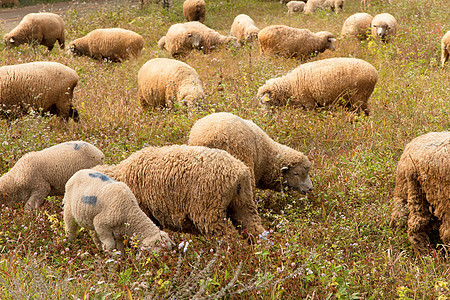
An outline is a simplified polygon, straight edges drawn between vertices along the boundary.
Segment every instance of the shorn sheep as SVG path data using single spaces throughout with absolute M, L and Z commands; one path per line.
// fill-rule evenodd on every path
M 173 102 L 185 103 L 190 111 L 200 101 L 204 98 L 203 85 L 197 72 L 192 67 L 185 63 L 177 60 L 164 58 L 156 58 L 148 61 L 143 65 L 138 74 L 138 97 L 143 108 L 152 107 L 163 107 L 167 106 L 172 107 Z
M 213 113 L 197 121 L 191 129 L 189 139 L 189 145 L 223 149 L 246 164 L 250 168 L 254 185 L 259 188 L 276 190 L 278 191 L 285 187 L 297 190 L 299 192 L 305 194 L 312 190 L 313 186 L 309 174 L 311 164 L 308 158 L 302 153 L 291 148 L 278 143 L 273 140 L 259 127 L 251 121 L 242 119 L 239 117 L 230 113 Z
M 30 108 L 45 113 L 55 114 L 67 119 L 71 117 L 77 122 L 79 118 L 77 110 L 73 108 L 72 104 L 73 92 L 78 82 L 79 78 L 76 71 L 62 64 L 55 62 L 35 62 L 31 63 L 21 64 L 0 67 L 0 112 L 4 117 L 13 118 L 17 117 L 29 111 Z
M 108 28 L 106 29 L 98 29 L 94 30 L 83 37 L 77 39 L 69 43 L 69 51 L 76 55 L 85 55 L 98 60 L 106 60 L 116 62 L 121 62 L 130 58 L 131 57 L 138 57 L 144 45 L 144 40 L 142 36 L 132 31 L 119 28 Z
M 79 170 L 93 167 L 104 163 L 104 154 L 96 147 L 86 142 L 80 141 L 72 141 L 53 146 L 40 151 L 32 152 L 28 153 L 19 159 L 10 171 L 0 178 L 0 202 L 14 203 L 19 202 L 24 202 L 27 209 L 37 209 L 42 205 L 46 196 L 60 196 L 64 195 L 65 185 L 72 175 Z
M 288 9 L 288 14 L 299 13 L 303 12 L 305 7 L 305 5 L 306 3 L 302 1 L 289 1 L 286 5 Z
M 334 44 L 335 39 L 332 33 L 325 31 L 314 33 L 307 29 L 299 29 L 290 27 L 283 25 L 273 25 L 262 29 L 259 33 L 258 37 L 260 44 L 260 49 L 263 54 L 268 55 L 277 55 L 289 58 L 292 57 L 302 59 L 306 59 L 311 56 L 324 51 L 327 49 L 333 50 L 335 49 Z
M 413 139 L 405 148 L 397 167 L 396 178 L 390 225 L 394 228 L 407 226 L 408 239 L 418 253 L 426 253 L 430 242 L 429 235 L 435 231 L 439 230 L 439 235 L 445 245 L 450 245 L 450 239 L 450 132 L 431 132 Z
M 194 49 L 202 50 L 205 54 L 214 49 L 232 42 L 236 46 L 238 46 L 236 37 L 224 36 L 203 24 L 197 21 L 194 22 L 190 22 L 175 24 L 168 29 L 166 36 L 165 36 L 159 40 L 158 45 L 161 49 L 165 48 L 173 57 L 184 56 Z
M 148 147 L 134 153 L 128 158 L 116 165 L 108 166 L 97 166 L 95 169 L 116 180 L 126 183 L 134 193 L 142 210 L 160 226 L 174 230 L 220 237 L 231 234 L 236 231 L 227 225 L 226 217 L 230 217 L 234 225 L 251 235 L 256 236 L 264 232 L 253 198 L 250 170 L 243 163 L 226 152 L 222 150 L 180 145 L 161 147 Z
M 183 4 L 183 14 L 187 21 L 189 22 L 194 21 L 198 21 L 204 24 L 206 12 L 206 4 L 204 0 L 185 0 Z
M 344 22 L 341 32 L 341 37 L 349 37 L 356 38 L 360 40 L 366 40 L 371 31 L 371 26 L 373 18 L 370 14 L 366 13 L 356 13 L 347 18 Z
M 388 42 L 393 36 L 395 36 L 398 28 L 398 24 L 395 18 L 391 14 L 387 13 L 383 13 L 377 15 L 373 18 L 371 26 L 372 26 L 371 32 L 373 37 L 379 39 L 384 42 Z
M 442 50 L 441 59 L 441 65 L 443 69 L 446 61 L 448 61 L 450 53 L 450 31 L 448 31 L 443 37 L 441 41 L 441 52 Z
M 236 16 L 232 24 L 230 31 L 230 35 L 236 37 L 238 41 L 241 45 L 247 42 L 252 42 L 257 40 L 260 29 L 256 27 L 254 22 L 249 16 L 244 14 L 239 14 L 241 15 Z
M 69 179 L 65 187 L 64 204 L 64 218 L 65 228 L 69 241 L 73 241 L 76 237 L 79 226 L 91 231 L 91 235 L 98 249 L 109 251 L 115 248 L 125 255 L 123 236 L 136 237 L 144 248 L 150 248 L 154 251 L 159 251 L 164 247 L 170 250 L 174 245 L 166 232 L 160 230 L 140 208 L 134 195 L 126 184 L 114 180 L 103 174 L 91 169 L 85 169 L 77 172 Z
M 304 9 L 305 14 L 309 14 L 313 13 L 317 10 L 323 8 L 329 8 L 333 11 L 337 13 L 343 10 L 344 0 L 308 0 Z
M 259 88 L 257 97 L 263 107 L 291 105 L 298 106 L 308 109 L 313 109 L 317 107 L 343 106 L 361 112 L 361 111 L 368 115 L 370 111 L 368 107 L 368 100 L 373 91 L 378 79 L 378 71 L 369 63 L 360 59 L 350 58 L 331 58 L 303 64 L 282 77 L 268 80 L 264 85 Z
M 65 33 L 64 31 L 65 27 L 63 19 L 59 15 L 51 13 L 31 13 L 24 16 L 24 17 L 18 25 L 8 33 L 4 35 L 4 41 L 7 47 L 18 46 L 25 43 L 31 43 L 36 42 L 37 44 L 46 46 L 50 52 L 52 50 L 56 41 L 58 41 L 61 49 L 64 49 L 65 39 Z

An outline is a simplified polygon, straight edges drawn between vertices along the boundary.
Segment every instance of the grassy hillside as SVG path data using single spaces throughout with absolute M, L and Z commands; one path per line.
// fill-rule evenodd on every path
M 120 27 L 136 31 L 145 37 L 145 48 L 140 58 L 119 64 L 99 62 L 85 57 L 73 57 L 59 48 L 46 55 L 43 47 L 36 51 L 26 45 L 13 49 L 6 49 L 0 44 L 0 65 L 5 65 L 44 60 L 60 62 L 76 70 L 81 78 L 75 91 L 74 104 L 80 113 L 81 123 L 65 122 L 56 117 L 27 116 L 11 122 L 0 120 L 0 174 L 6 173 L 23 154 L 69 140 L 86 140 L 105 152 L 107 163 L 116 163 L 147 145 L 186 144 L 190 128 L 196 120 L 212 112 L 227 111 L 252 120 L 277 141 L 306 153 L 314 164 L 311 173 L 315 190 L 305 197 L 293 192 L 256 191 L 264 226 L 273 232 L 270 238 L 251 245 L 239 237 L 225 241 L 169 231 L 176 244 L 183 244 L 181 249 L 158 254 L 140 253 L 132 240 L 126 258 L 110 257 L 98 252 L 86 231 L 81 231 L 76 242 L 70 244 L 65 240 L 60 197 L 50 197 L 38 212 L 23 211 L 23 205 L 2 205 L 0 212 L 0 298 L 109 299 L 169 298 L 173 299 L 227 295 L 226 299 L 250 298 L 263 299 L 443 299 L 450 294 L 450 263 L 447 246 L 434 246 L 429 256 L 416 257 L 404 231 L 392 231 L 389 227 L 389 207 L 395 182 L 395 168 L 405 144 L 418 135 L 432 131 L 450 130 L 450 63 L 443 70 L 439 68 L 440 39 L 450 28 L 450 7 L 447 0 L 394 0 L 392 5 L 374 0 L 363 10 L 358 0 L 347 0 L 342 14 L 320 11 L 312 15 L 286 15 L 287 9 L 276 1 L 239 0 L 235 1 L 209 0 L 207 4 L 207 25 L 226 35 L 235 16 L 243 12 L 252 17 L 260 28 L 273 24 L 281 24 L 318 31 L 327 30 L 338 35 L 344 20 L 353 13 L 364 11 L 373 14 L 390 11 L 400 24 L 398 35 L 391 44 L 337 40 L 337 51 L 325 51 L 311 61 L 334 57 L 357 57 L 370 62 L 379 72 L 379 80 L 370 101 L 371 115 L 367 117 L 340 110 L 311 111 L 282 107 L 269 114 L 261 111 L 255 97 L 258 88 L 268 79 L 280 76 L 299 65 L 298 60 L 261 57 L 257 45 L 228 50 L 224 49 L 205 55 L 196 51 L 183 60 L 198 71 L 207 91 L 206 104 L 190 118 L 184 110 L 142 111 L 137 96 L 137 72 L 147 60 L 157 57 L 169 57 L 167 52 L 158 49 L 156 43 L 172 23 L 184 22 L 181 10 L 182 2 L 177 0 L 169 12 L 152 3 L 142 10 L 128 3 L 82 14 L 70 10 L 65 16 L 68 42 L 100 27 Z

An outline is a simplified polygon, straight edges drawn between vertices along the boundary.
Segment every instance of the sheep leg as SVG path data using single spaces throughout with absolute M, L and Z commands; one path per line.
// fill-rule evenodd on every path
M 122 235 L 114 233 L 115 242 L 116 246 L 116 250 L 117 248 L 121 253 L 121 255 L 125 255 L 125 251 L 124 246 L 123 239 Z
M 46 196 L 50 194 L 51 189 L 51 185 L 46 182 L 39 185 L 39 188 L 36 188 L 31 194 L 25 205 L 25 209 L 29 210 L 33 209 L 37 209 L 42 205 L 44 201 Z
M 68 208 L 64 209 L 64 218 L 63 216 L 65 226 L 65 230 L 67 237 L 68 241 L 72 241 L 75 240 L 79 227 L 74 218 L 70 209 L 71 208 Z
M 441 67 L 444 68 L 444 66 L 445 62 L 449 59 L 449 55 L 450 55 L 449 51 L 446 50 L 448 49 L 442 48 L 441 63 L 442 64 Z
M 107 224 L 103 221 L 103 217 L 100 213 L 99 215 L 95 216 L 93 222 L 94 227 L 97 234 L 98 238 L 102 243 L 104 247 L 104 250 L 108 252 L 114 249 L 116 242 L 115 244 L 115 239 L 112 231 Z
M 91 237 L 94 242 L 95 245 L 98 250 L 102 250 L 102 243 L 98 237 L 98 236 L 95 230 L 90 230 L 89 232 Z
M 448 213 L 443 213 L 445 214 L 441 217 L 442 223 L 439 229 L 439 235 L 445 245 L 450 245 L 450 221 Z
M 403 198 L 398 196 L 394 196 L 393 201 L 391 205 L 391 210 L 390 227 L 393 228 L 402 228 L 406 227 L 406 221 L 408 217 L 408 215 L 407 200 Z

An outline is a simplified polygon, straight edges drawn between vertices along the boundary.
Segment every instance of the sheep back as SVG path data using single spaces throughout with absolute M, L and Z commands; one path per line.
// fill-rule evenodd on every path
M 222 150 L 180 145 L 160 147 L 148 147 L 134 153 L 116 166 L 99 166 L 95 169 L 115 179 L 126 183 L 134 193 L 142 210 L 160 225 L 174 230 L 211 235 L 226 235 L 228 226 L 225 218 L 229 216 L 235 226 L 240 225 L 252 235 L 258 235 L 264 231 L 253 200 L 250 170 L 243 163 Z
M 273 25 L 264 28 L 259 32 L 258 37 L 261 52 L 266 55 L 278 55 L 289 58 L 293 57 L 301 59 L 305 59 L 311 56 L 329 49 L 334 50 L 334 42 L 335 40 L 332 33 L 324 31 L 316 33 L 312 33 L 309 29 L 299 29 L 290 27 L 283 25 Z
M 131 57 L 138 57 L 143 48 L 144 40 L 142 36 L 132 31 L 119 28 L 108 28 L 106 29 L 98 29 L 94 30 L 83 37 L 75 40 L 69 43 L 69 51 L 77 55 L 85 55 L 100 60 L 106 59 L 115 62 L 121 62 L 130 58 Z
M 443 37 L 441 41 L 441 65 L 443 69 L 446 61 L 448 61 L 450 53 L 450 31 L 448 31 Z
M 63 19 L 59 15 L 51 13 L 30 13 L 25 16 L 17 26 L 8 33 L 4 35 L 4 41 L 6 45 L 10 47 L 14 46 L 18 46 L 25 43 L 31 43 L 35 41 L 40 45 L 44 45 L 51 51 L 56 41 L 58 41 L 61 49 L 64 49 L 65 39 L 65 33 L 64 31 L 65 27 Z
M 288 13 L 292 14 L 293 13 L 299 13 L 304 11 L 305 5 L 306 3 L 302 1 L 289 1 L 286 5 L 288 9 Z
M 251 42 L 257 39 L 259 31 L 260 31 L 258 27 L 256 27 L 254 22 L 249 16 L 244 14 L 239 14 L 241 15 L 236 16 L 232 24 L 230 32 L 230 36 L 235 36 L 240 44 L 244 44 L 246 42 Z
M 341 32 L 341 36 L 345 37 L 346 36 L 359 39 L 360 40 L 366 40 L 371 30 L 371 25 L 373 18 L 370 14 L 366 13 L 356 13 L 347 18 L 344 22 Z
M 202 23 L 204 23 L 205 19 L 206 9 L 206 4 L 204 0 L 185 0 L 183 4 L 183 14 L 186 19 L 188 22 L 193 21 L 198 21 Z
M 0 67 L 0 110 L 4 116 L 14 118 L 19 116 L 26 112 L 31 108 L 44 113 L 47 112 L 58 115 L 66 119 L 71 117 L 78 122 L 78 113 L 72 106 L 73 91 L 77 84 L 79 78 L 76 71 L 62 64 L 55 62 L 34 62 L 29 63 L 14 65 Z
M 343 106 L 369 115 L 368 100 L 373 91 L 378 78 L 378 71 L 369 63 L 360 59 L 350 58 L 332 58 L 303 64 L 282 77 L 268 80 L 263 86 L 259 88 L 257 96 L 261 103 L 264 107 L 277 106 L 283 106 L 287 104 L 289 99 L 289 104 L 302 107 L 306 109 L 312 109 L 318 107 Z
M 37 208 L 43 203 L 45 196 L 63 196 L 66 183 L 73 174 L 79 170 L 93 167 L 104 162 L 104 154 L 96 147 L 86 142 L 80 141 L 72 141 L 63 143 L 38 151 L 28 153 L 18 160 L 11 170 L 0 178 L 0 190 L 4 196 L 5 202 L 25 202 L 27 208 Z
M 381 39 L 384 42 L 388 42 L 391 37 L 395 36 L 398 28 L 398 24 L 395 18 L 391 14 L 387 13 L 383 13 L 377 15 L 373 18 L 371 26 L 372 26 L 371 32 L 373 37 Z
M 139 71 L 138 76 L 138 97 L 143 107 L 159 107 L 170 106 L 173 101 L 183 102 L 191 109 L 199 100 L 203 99 L 204 95 L 202 83 L 198 74 L 192 67 L 185 63 L 177 60 L 164 58 L 156 58 L 146 62 Z

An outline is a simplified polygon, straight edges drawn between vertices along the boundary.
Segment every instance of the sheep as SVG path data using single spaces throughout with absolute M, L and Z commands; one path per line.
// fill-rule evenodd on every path
M 343 8 L 344 0 L 308 0 L 306 4 L 304 11 L 305 14 L 310 14 L 321 8 L 331 8 L 331 10 L 337 13 L 343 10 Z
M 18 46 L 25 43 L 31 43 L 35 42 L 48 48 L 48 52 L 52 50 L 56 41 L 58 41 L 61 49 L 64 49 L 65 39 L 65 31 L 64 33 L 65 25 L 63 20 L 59 15 L 51 13 L 31 13 L 26 15 L 25 15 L 18 25 L 8 33 L 4 35 L 4 41 L 7 47 Z
M 302 153 L 291 148 L 278 143 L 273 140 L 259 127 L 251 121 L 242 119 L 239 117 L 230 113 L 213 113 L 197 121 L 191 129 L 189 137 L 189 145 L 194 146 L 203 146 L 225 150 L 236 158 L 245 163 L 249 168 L 251 172 L 253 186 L 263 189 L 280 190 L 284 187 L 290 188 L 304 194 L 312 190 L 313 186 L 309 174 L 311 164 L 307 156 Z
M 289 1 L 286 5 L 288 9 L 288 14 L 292 14 L 297 12 L 299 13 L 304 11 L 305 5 L 306 3 L 302 1 Z
M 79 120 L 78 111 L 72 107 L 73 92 L 78 82 L 79 78 L 76 71 L 62 64 L 55 62 L 35 62 L 22 64 L 5 66 L 0 67 L 0 113 L 9 118 L 15 118 L 25 113 L 31 108 L 42 112 L 43 113 L 48 112 L 62 117 L 67 120 L 71 116 L 75 122 Z
M 193 21 L 198 21 L 202 23 L 204 23 L 205 19 L 206 8 L 206 4 L 204 0 L 185 0 L 183 4 L 183 14 L 186 19 L 188 22 Z
M 189 110 L 195 107 L 195 104 L 204 98 L 204 93 L 202 83 L 198 74 L 192 67 L 185 63 L 177 60 L 164 58 L 156 58 L 148 61 L 143 65 L 138 74 L 138 97 L 143 108 L 152 107 L 158 107 L 171 106 L 173 101 L 181 102 L 186 104 Z
M 390 14 L 386 13 L 382 13 L 375 16 L 372 21 L 371 26 L 372 27 L 371 32 L 373 37 L 379 39 L 384 42 L 388 42 L 391 37 L 395 36 L 398 28 L 398 24 L 395 18 Z
M 429 242 L 429 234 L 439 230 L 439 236 L 446 245 L 450 245 L 450 208 L 449 204 L 450 194 L 450 131 L 432 132 L 419 136 L 406 145 L 397 167 L 393 202 L 391 206 L 391 216 L 390 227 L 395 228 L 400 228 L 406 225 L 408 238 L 416 252 L 422 254 L 426 253 Z
M 79 56 L 84 55 L 91 57 L 98 60 L 106 60 L 114 62 L 121 62 L 130 58 L 131 56 L 138 57 L 143 48 L 144 40 L 142 36 L 132 31 L 119 28 L 109 28 L 105 29 L 98 29 L 94 30 L 83 37 L 77 39 L 69 43 L 69 52 Z
M 450 31 L 448 31 L 443 37 L 441 41 L 441 47 L 442 51 L 441 60 L 441 67 L 444 68 L 444 66 L 445 62 L 449 59 L 450 49 Z
M 37 209 L 42 205 L 46 196 L 63 196 L 66 183 L 74 173 L 79 170 L 93 167 L 104 162 L 104 154 L 96 147 L 86 142 L 80 141 L 71 141 L 58 144 L 40 151 L 32 152 L 26 154 L 18 160 L 11 170 L 0 178 L 0 202 L 6 202 L 10 203 L 25 202 L 25 209 Z
M 268 80 L 264 85 L 259 88 L 257 97 L 264 108 L 272 106 L 283 106 L 289 104 L 296 106 L 300 106 L 306 109 L 312 109 L 316 107 L 326 107 L 338 105 L 350 108 L 369 115 L 368 100 L 373 91 L 378 78 L 378 72 L 372 65 L 365 61 L 353 58 L 332 58 L 303 64 L 282 77 Z
M 0 1 L 0 7 L 6 7 L 17 6 L 19 5 L 19 1 L 17 0 L 4 0 Z
M 347 36 L 361 40 L 366 40 L 370 31 L 373 18 L 370 14 L 366 13 L 356 13 L 347 18 L 344 22 L 341 32 L 341 36 L 343 37 Z
M 238 46 L 236 37 L 224 36 L 203 24 L 197 21 L 192 22 L 180 23 L 172 25 L 168 30 L 166 36 L 161 39 L 158 43 L 160 48 L 164 47 L 174 57 L 186 56 L 192 49 L 201 49 L 205 54 L 220 46 L 225 44 L 232 43 L 236 46 Z
M 237 40 L 241 45 L 247 42 L 252 42 L 257 40 L 258 34 L 260 30 L 258 27 L 256 27 L 254 22 L 249 16 L 244 14 L 239 14 L 241 15 L 236 16 L 232 24 L 230 32 L 230 36 L 236 36 Z
M 226 236 L 236 231 L 232 228 L 228 228 L 226 218 L 230 217 L 235 226 L 252 236 L 256 236 L 265 232 L 253 200 L 250 169 L 243 163 L 226 152 L 222 150 L 182 145 L 174 145 L 162 147 L 146 147 L 134 153 L 117 165 L 110 165 L 98 166 L 93 168 L 104 174 L 128 185 L 136 197 L 141 208 L 157 225 L 174 230 L 219 237 Z
M 335 50 L 334 43 L 335 39 L 332 33 L 325 31 L 314 33 L 307 29 L 299 29 L 290 27 L 283 25 L 273 25 L 264 28 L 259 32 L 258 37 L 260 44 L 260 52 L 266 55 L 278 55 L 289 58 L 292 57 L 297 58 L 302 60 L 318 53 L 324 52 L 326 49 Z
M 160 230 L 140 208 L 134 195 L 126 184 L 116 181 L 97 171 L 90 169 L 85 169 L 76 172 L 67 182 L 65 186 L 64 202 L 64 220 L 66 233 L 69 241 L 73 241 L 76 237 L 79 226 L 91 231 L 91 235 L 98 249 L 109 251 L 115 248 L 121 251 L 122 255 L 125 254 L 123 240 L 123 235 L 138 238 L 144 248 L 150 248 L 157 253 L 164 247 L 170 250 L 174 245 L 166 232 Z

